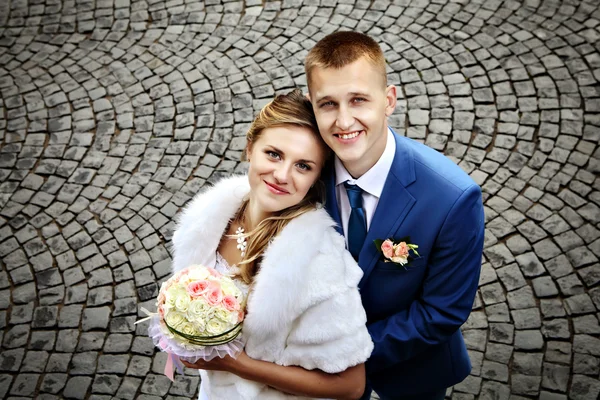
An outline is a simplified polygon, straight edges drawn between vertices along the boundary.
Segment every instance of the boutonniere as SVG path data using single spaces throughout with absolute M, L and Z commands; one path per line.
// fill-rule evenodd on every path
M 409 243 L 411 238 L 407 237 L 396 241 L 390 238 L 385 240 L 377 239 L 373 241 L 377 249 L 383 256 L 385 262 L 392 262 L 404 267 L 408 266 L 413 259 L 420 256 L 417 250 L 418 245 Z

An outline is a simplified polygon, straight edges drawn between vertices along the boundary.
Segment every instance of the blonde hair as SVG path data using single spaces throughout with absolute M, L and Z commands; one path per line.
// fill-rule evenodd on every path
M 309 211 L 316 209 L 320 203 L 325 203 L 325 187 L 322 181 L 318 178 L 302 201 L 295 205 L 280 211 L 274 215 L 264 219 L 251 231 L 245 234 L 247 241 L 246 254 L 238 265 L 242 279 L 247 283 L 251 283 L 252 279 L 256 273 L 264 252 L 272 239 L 276 237 L 291 220 Z M 305 97 L 298 88 L 286 94 L 279 95 L 262 109 L 250 127 L 247 136 L 247 149 L 251 149 L 254 143 L 258 140 L 265 129 L 286 125 L 292 125 L 307 128 L 317 140 L 327 158 L 331 152 L 319 134 L 318 127 L 310 101 Z M 244 200 L 236 219 L 243 219 L 248 205 L 248 200 Z
M 309 52 L 305 59 L 305 71 L 307 79 L 307 83 L 310 91 L 311 81 L 311 75 L 314 68 L 328 68 L 339 69 L 348 65 L 364 57 L 377 69 L 383 80 L 384 87 L 387 86 L 386 64 L 384 54 L 377 42 L 367 35 L 358 32 L 346 31 L 341 31 L 330 34 L 319 40 Z

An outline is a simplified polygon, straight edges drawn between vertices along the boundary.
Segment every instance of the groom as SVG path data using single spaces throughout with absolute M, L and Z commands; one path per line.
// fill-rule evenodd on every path
M 376 347 L 366 364 L 367 388 L 363 398 L 368 400 L 372 389 L 384 400 L 443 400 L 447 388 L 461 381 L 470 373 L 471 365 L 459 327 L 468 319 L 477 290 L 484 236 L 484 218 L 480 188 L 454 163 L 439 153 L 419 143 L 396 134 L 386 123 L 396 105 L 396 87 L 387 84 L 385 60 L 381 49 L 372 38 L 357 32 L 336 32 L 321 39 L 307 55 L 305 65 L 310 97 L 322 137 L 337 155 L 323 173 L 327 189 L 327 208 L 346 238 L 348 248 L 365 273 L 359 286 L 368 320 L 366 324 Z M 407 266 L 385 261 L 373 241 L 387 239 L 397 242 L 401 239 L 418 246 L 418 253 Z

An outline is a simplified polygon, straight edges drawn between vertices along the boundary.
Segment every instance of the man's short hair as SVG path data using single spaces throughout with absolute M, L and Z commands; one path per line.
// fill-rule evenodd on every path
M 305 60 L 305 71 L 309 88 L 310 88 L 311 75 L 312 71 L 315 67 L 322 68 L 330 68 L 339 69 L 354 62 L 363 57 L 365 57 L 374 67 L 378 69 L 383 79 L 384 87 L 387 86 L 386 63 L 382 50 L 376 41 L 367 35 L 358 32 L 346 31 L 341 31 L 330 34 L 319 40 L 309 52 Z

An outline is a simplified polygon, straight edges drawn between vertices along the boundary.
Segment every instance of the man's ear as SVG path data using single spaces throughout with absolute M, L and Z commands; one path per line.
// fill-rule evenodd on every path
M 310 95 L 310 94 L 308 91 L 306 94 L 305 92 L 305 97 L 310 101 L 311 100 Z
M 386 106 L 385 113 L 387 117 L 391 116 L 393 113 L 395 109 L 397 102 L 397 90 L 395 86 L 393 85 L 389 85 L 386 89 Z

